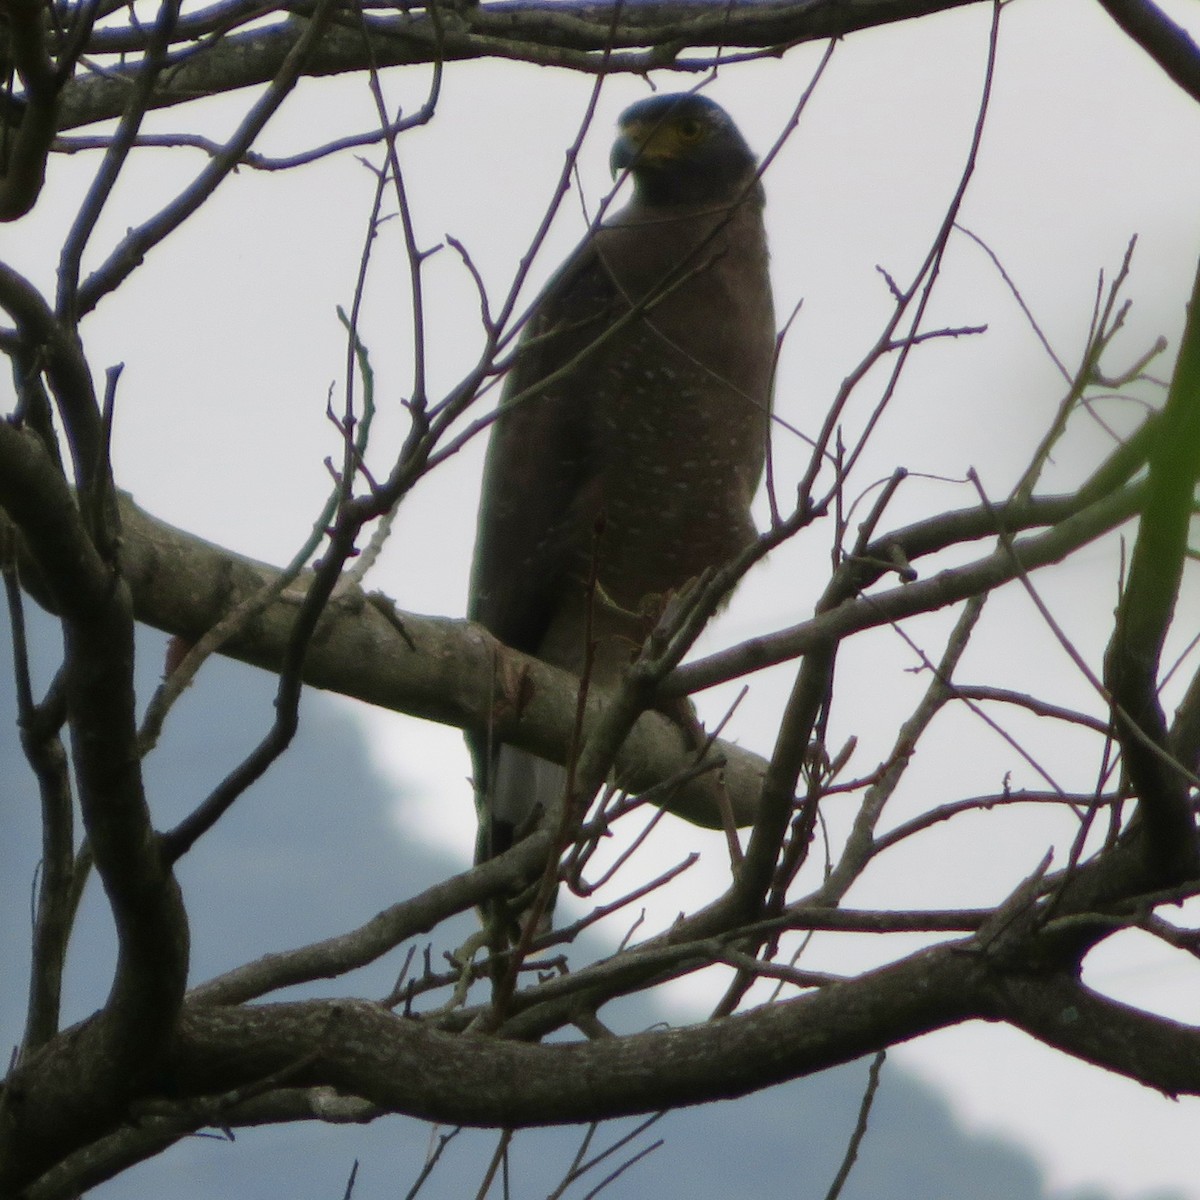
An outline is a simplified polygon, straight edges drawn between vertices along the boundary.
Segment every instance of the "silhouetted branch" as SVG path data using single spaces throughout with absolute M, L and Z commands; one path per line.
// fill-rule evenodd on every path
M 666 66 L 696 74 L 733 59 L 732 47 L 774 56 L 788 46 L 846 36 L 855 31 L 959 7 L 974 0 L 839 0 L 815 6 L 800 0 L 712 6 L 690 0 L 659 5 L 530 2 L 488 3 L 448 10 L 440 33 L 428 10 L 415 7 L 400 15 L 366 17 L 371 46 L 368 52 L 355 20 L 329 28 L 305 69 L 318 76 L 364 71 L 374 62 L 379 68 L 494 57 L 603 74 L 636 73 Z M 227 34 L 183 51 L 151 103 L 158 108 L 261 83 L 274 77 L 307 24 L 297 15 L 263 28 Z M 123 110 L 129 79 L 136 67 L 115 63 L 103 73 L 79 78 L 63 89 L 58 128 L 63 131 L 118 115 Z M 121 33 L 103 32 L 103 53 L 130 53 L 144 44 L 132 29 Z M 243 5 L 214 8 L 201 20 L 216 32 L 226 11 L 231 25 L 250 18 Z M 684 58 L 686 49 L 725 46 L 719 57 Z M 195 30 L 185 26 L 180 37 L 197 35 Z M 303 4 L 288 7 L 299 14 Z
M 157 848 L 140 776 L 134 717 L 132 602 L 126 587 L 101 557 L 85 529 L 72 492 L 36 434 L 0 422 L 0 503 L 18 529 L 62 617 L 65 636 L 65 697 L 70 716 L 78 796 L 89 843 L 111 907 L 121 949 L 114 985 L 102 1013 L 64 1046 L 51 1070 L 37 1054 L 19 1066 L 9 1084 L 23 1095 L 19 1146 L 7 1130 L 0 1134 L 0 1192 L 13 1191 L 60 1156 L 113 1127 L 127 1103 L 158 1070 L 181 1004 L 188 962 L 188 924 L 178 889 Z M 63 1095 L 59 1085 L 70 1079 L 70 1092 Z
M 36 202 L 44 182 L 46 165 L 58 119 L 58 80 L 46 46 L 44 8 L 40 0 L 6 0 L 3 11 L 6 19 L 7 40 L 12 62 L 24 87 L 24 100 L 16 129 L 4 146 L 0 161 L 0 221 L 12 221 L 28 213 Z
M 1200 50 L 1185 29 L 1175 23 L 1150 0 L 1100 0 L 1101 4 L 1117 24 L 1154 59 L 1167 75 L 1194 99 L 1200 102 Z
M 1195 486 L 1200 469 L 1200 277 L 1198 273 L 1188 311 L 1188 320 L 1161 424 L 1163 433 L 1152 448 L 1142 518 L 1105 663 L 1105 680 L 1115 706 L 1114 729 L 1122 747 L 1125 764 L 1139 798 L 1146 839 L 1147 864 L 1153 884 L 1169 884 L 1194 873 L 1200 861 L 1194 819 L 1189 798 L 1189 775 L 1171 760 L 1166 722 L 1158 697 L 1161 652 L 1174 613 L 1187 552 Z

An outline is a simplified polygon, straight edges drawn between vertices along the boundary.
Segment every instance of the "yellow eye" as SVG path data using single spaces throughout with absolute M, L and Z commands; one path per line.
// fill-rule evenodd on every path
M 694 118 L 683 117 L 676 122 L 676 130 L 680 138 L 686 142 L 693 142 L 699 140 L 704 132 L 704 126 L 702 122 Z

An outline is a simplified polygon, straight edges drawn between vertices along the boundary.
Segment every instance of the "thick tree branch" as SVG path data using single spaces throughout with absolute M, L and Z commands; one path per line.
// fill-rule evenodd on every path
M 578 679 L 502 646 L 480 628 L 463 622 L 397 613 L 386 599 L 356 592 L 335 601 L 323 617 L 305 657 L 304 681 L 394 711 L 464 728 L 492 723 L 497 737 L 561 762 L 570 741 Z M 233 554 L 152 518 L 122 496 L 121 568 L 133 594 L 137 618 L 193 642 L 236 605 L 274 580 L 277 569 Z M 709 756 L 723 767 L 687 782 L 665 800 L 663 807 L 696 824 L 720 828 L 723 790 L 739 825 L 752 822 L 764 767 L 760 757 L 718 740 Z M 630 789 L 639 791 L 670 779 L 695 762 L 695 754 L 677 723 L 658 713 L 646 713 L 638 720 L 617 761 L 617 774 Z M 223 646 L 223 653 L 269 670 L 279 669 L 308 576 L 301 576 L 296 591 L 271 604 L 252 626 Z M 595 697 L 589 705 L 585 734 L 599 720 L 602 704 Z M 22 576 L 41 601 L 49 600 L 29 570 Z
M 88 512 L 95 497 L 107 489 L 109 479 L 101 415 L 94 391 L 89 367 L 76 336 L 57 320 L 43 297 L 29 281 L 4 263 L 0 263 L 0 305 L 15 322 L 25 351 L 16 358 L 24 371 L 27 363 L 37 361 L 36 372 L 45 372 L 67 433 L 77 482 L 84 495 L 81 506 Z
M 119 943 L 117 970 L 108 1001 L 99 1015 L 65 1042 L 52 1042 L 19 1066 L 9 1085 L 21 1101 L 19 1144 L 11 1145 L 10 1125 L 0 1136 L 0 1194 L 12 1194 L 12 1182 L 111 1127 L 157 1069 L 174 1029 L 185 985 L 188 957 L 188 924 L 179 891 L 157 848 L 142 787 L 134 717 L 132 602 L 126 588 L 99 555 L 84 527 L 73 493 L 36 435 L 0 422 L 0 502 L 20 531 L 63 620 L 66 648 L 65 686 L 78 797 L 94 858 L 112 910 Z
M 298 1085 L 328 1085 L 395 1111 L 445 1123 L 515 1127 L 572 1123 L 728 1098 L 832 1066 L 939 1027 L 984 1014 L 982 984 L 986 971 L 981 957 L 942 946 L 821 992 L 695 1027 L 584 1043 L 543 1045 L 443 1034 L 364 1002 L 320 1002 L 239 1008 L 205 1007 L 185 1010 L 175 1067 L 175 1086 L 184 1093 L 221 1091 L 304 1062 L 293 1082 Z
M 708 71 L 712 58 L 689 63 L 678 58 L 689 47 L 734 47 L 772 52 L 803 42 L 844 36 L 855 31 L 955 8 L 977 0 L 812 0 L 781 0 L 715 6 L 686 1 L 651 6 L 580 3 L 514 2 L 445 8 L 439 21 L 417 7 L 399 17 L 369 17 L 364 24 L 371 35 L 369 46 L 356 19 L 326 32 L 304 73 L 321 76 L 393 66 L 496 57 L 589 71 L 644 73 L 656 66 Z M 155 94 L 152 105 L 161 107 L 266 82 L 275 76 L 306 24 L 295 18 L 274 26 L 230 35 L 198 48 L 193 42 Z M 65 130 L 116 116 L 122 111 L 134 66 L 113 65 L 112 70 L 75 80 L 63 90 L 58 129 Z
M 969 1017 L 1010 1020 L 1069 1052 L 1155 1085 L 1164 1079 L 1173 1092 L 1200 1094 L 1200 1031 L 1133 1010 L 1093 994 L 1065 973 L 1032 976 L 1023 971 L 1024 935 L 1001 931 L 1004 949 L 993 939 L 999 927 L 971 942 L 948 943 L 797 999 L 689 1028 L 576 1044 L 533 1045 L 442 1034 L 364 1003 L 318 1003 L 185 1010 L 175 1083 L 184 1091 L 225 1091 L 254 1074 L 266 1076 L 300 1063 L 295 1084 L 328 1085 L 388 1109 L 447 1123 L 520 1126 L 577 1122 L 727 1098 L 844 1062 Z
M 919 952 L 900 963 L 801 998 L 699 1026 L 579 1043 L 546 1045 L 443 1033 L 371 1003 L 356 1000 L 184 1009 L 166 1083 L 172 1106 L 212 1097 L 213 1120 L 219 1119 L 220 1100 L 283 1078 L 291 1089 L 333 1089 L 329 1103 L 358 1116 L 391 1111 L 449 1124 L 519 1127 L 568 1124 L 730 1098 L 836 1065 L 943 1026 L 988 1013 L 984 955 L 965 952 L 956 944 Z M 49 1200 L 70 1195 L 63 1186 L 73 1179 L 100 1182 L 106 1164 L 117 1170 L 144 1148 L 116 1135 L 111 1155 L 84 1154 L 32 1182 L 27 1195 Z M 147 1130 L 151 1153 L 156 1132 L 152 1121 Z M 177 1135 L 179 1127 L 161 1130 L 166 1141 Z M 319 1116 L 309 1099 L 308 1111 L 291 1115 Z
M 45 42 L 44 10 L 40 0 L 4 0 L 0 5 L 0 15 L 6 18 L 12 61 L 22 81 L 25 101 L 18 126 L 0 161 L 0 221 L 12 221 L 26 214 L 36 202 L 44 181 L 46 163 L 56 129 L 58 84 Z
M 325 1124 L 367 1123 L 385 1114 L 376 1106 L 356 1098 L 342 1096 L 328 1088 L 305 1089 L 281 1088 L 243 1101 L 233 1097 L 206 1097 L 202 1103 L 157 1104 L 133 1126 L 128 1126 L 64 1159 L 23 1192 L 21 1200 L 75 1200 L 85 1191 L 100 1184 L 204 1128 L 216 1125 L 225 1130 L 300 1121 L 319 1121 Z
M 1197 1093 L 1200 1088 L 1200 1029 L 1131 1007 L 1091 991 L 1074 974 L 1065 972 L 1047 977 L 1014 975 L 1003 979 L 998 986 L 998 1004 L 1012 1023 L 1042 1041 L 1070 1055 L 1118 1073 L 1172 1096 Z
M 1121 29 L 1154 59 L 1167 75 L 1194 99 L 1200 102 L 1200 49 L 1186 31 L 1170 19 L 1150 0 L 1100 0 L 1101 4 Z
M 1144 506 L 1129 570 L 1105 664 L 1105 680 L 1115 706 L 1114 727 L 1122 746 L 1125 764 L 1140 801 L 1148 862 L 1154 883 L 1167 884 L 1194 873 L 1200 858 L 1190 800 L 1188 776 L 1170 759 L 1167 723 L 1158 698 L 1161 655 L 1177 602 L 1188 545 L 1197 477 L 1200 472 L 1200 274 L 1198 270 L 1179 356 L 1160 424 L 1162 432 L 1151 451 Z

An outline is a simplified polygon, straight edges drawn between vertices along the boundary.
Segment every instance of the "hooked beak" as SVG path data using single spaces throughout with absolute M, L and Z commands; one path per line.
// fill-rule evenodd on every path
M 622 172 L 630 168 L 638 160 L 640 147 L 630 136 L 628 131 L 622 130 L 613 145 L 610 156 L 610 168 L 611 174 L 614 179 Z

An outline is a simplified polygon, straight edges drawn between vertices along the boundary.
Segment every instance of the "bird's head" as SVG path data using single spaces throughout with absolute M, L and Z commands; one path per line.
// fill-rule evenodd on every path
M 758 161 L 726 111 L 706 96 L 690 93 L 654 95 L 627 108 L 618 121 L 618 134 L 609 159 L 614 176 L 627 168 L 634 180 L 637 198 L 650 205 L 719 203 L 742 198 L 750 191 L 759 192 L 754 177 Z

